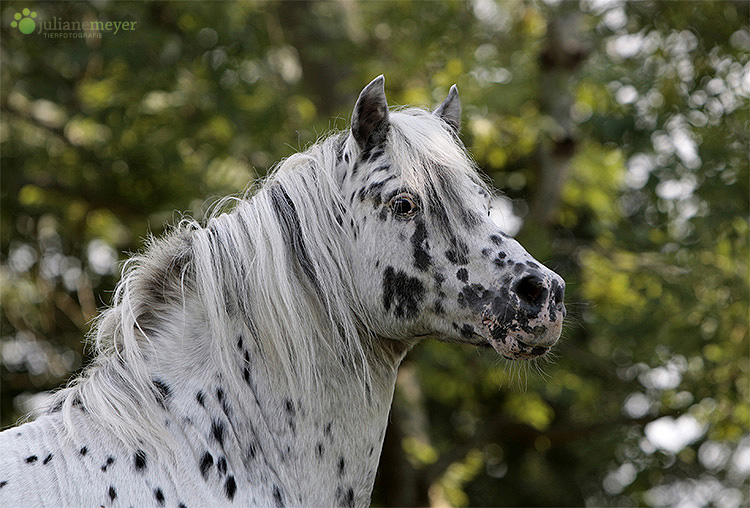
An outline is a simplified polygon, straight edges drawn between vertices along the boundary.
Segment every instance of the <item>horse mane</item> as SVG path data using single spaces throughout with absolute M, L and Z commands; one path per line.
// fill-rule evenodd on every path
M 236 372 L 238 359 L 236 344 L 238 333 L 256 342 L 265 362 L 276 362 L 294 390 L 318 382 L 331 373 L 317 371 L 313 359 L 324 353 L 338 359 L 353 372 L 364 388 L 369 382 L 368 357 L 371 362 L 377 335 L 370 312 L 358 298 L 353 270 L 348 263 L 354 257 L 355 232 L 349 203 L 340 191 L 345 170 L 342 161 L 356 160 L 359 149 L 348 132 L 331 134 L 306 150 L 279 162 L 264 180 L 249 188 L 241 198 L 233 197 L 223 199 L 204 225 L 185 218 L 159 239 L 150 237 L 143 252 L 125 262 L 111 305 L 99 315 L 88 337 L 95 353 L 90 367 L 53 396 L 48 408 L 62 411 L 66 427 L 75 434 L 72 413 L 77 406 L 92 414 L 102 426 L 132 448 L 147 447 L 156 452 L 167 449 L 170 438 L 160 406 L 163 396 L 149 369 L 158 360 L 160 349 L 181 339 L 180 347 L 191 344 L 185 324 L 189 316 L 200 316 L 207 325 L 205 336 L 192 338 L 211 342 L 205 364 L 225 373 Z M 458 139 L 449 135 L 440 119 L 425 110 L 414 108 L 391 112 L 391 127 L 385 150 L 395 168 L 400 168 L 404 186 L 416 190 L 426 202 L 425 213 L 440 222 L 449 238 L 457 228 L 473 219 L 462 207 L 471 183 L 490 193 Z

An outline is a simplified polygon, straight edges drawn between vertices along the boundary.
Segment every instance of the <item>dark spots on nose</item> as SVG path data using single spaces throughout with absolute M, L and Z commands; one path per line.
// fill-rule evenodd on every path
M 160 488 L 156 488 L 154 491 L 154 496 L 156 500 L 158 505 L 163 506 L 165 501 L 165 498 L 163 492 Z
M 396 318 L 403 318 L 410 319 L 416 317 L 419 312 L 419 306 L 425 295 L 425 289 L 422 283 L 419 279 L 409 276 L 404 272 L 399 270 L 395 270 L 392 266 L 388 266 L 384 272 L 383 279 L 383 304 L 387 312 L 393 308 L 393 313 Z
M 206 479 L 209 471 L 212 466 L 214 461 L 213 456 L 209 452 L 205 452 L 202 457 L 199 466 L 202 478 Z
M 81 456 L 85 456 L 86 455 L 88 451 L 87 446 L 83 446 L 79 451 L 79 453 Z
M 235 495 L 237 487 L 236 482 L 234 476 L 230 475 L 227 479 L 224 485 L 224 490 L 227 497 L 231 502 Z
M 492 297 L 492 292 L 486 289 L 480 284 L 468 284 L 463 287 L 458 296 L 458 304 L 462 307 L 466 307 L 468 306 L 475 309 Z
M 133 459 L 135 470 L 139 472 L 143 472 L 147 466 L 147 461 L 145 452 L 142 450 L 138 450 L 134 455 Z
M 201 407 L 205 407 L 205 396 L 203 392 L 202 391 L 198 391 L 196 394 L 196 399 L 198 403 Z
M 273 485 L 273 489 L 272 494 L 275 502 L 275 506 L 278 508 L 284 508 L 285 504 L 283 498 L 283 496 L 278 485 Z
M 102 472 L 107 472 L 108 468 L 115 462 L 115 458 L 111 456 L 109 456 L 106 460 L 104 464 L 100 468 Z
M 496 256 L 492 261 L 494 265 L 495 266 L 499 269 L 503 269 L 506 268 L 507 264 L 513 262 L 507 261 L 506 260 L 506 254 L 503 252 L 498 252 Z
M 502 245 L 504 241 L 502 237 L 498 235 L 494 234 L 489 236 L 489 240 L 495 245 L 498 246 Z
M 472 337 L 475 333 L 475 330 L 473 326 L 469 324 L 465 323 L 464 323 L 460 330 L 461 334 L 462 337 L 467 339 Z
M 224 433 L 225 429 L 223 423 L 215 419 L 212 424 L 211 431 L 211 435 L 222 447 L 224 442 Z
M 456 276 L 459 281 L 466 283 L 468 280 L 468 272 L 466 268 L 461 268 L 456 272 Z
M 411 238 L 411 242 L 413 250 L 414 267 L 421 271 L 426 271 L 428 267 L 433 263 L 429 252 L 429 244 L 427 241 L 427 232 L 425 224 L 423 220 L 417 220 L 415 223 L 415 230 Z
M 533 356 L 539 356 L 545 353 L 546 353 L 549 348 L 545 347 L 538 346 L 531 348 L 530 354 Z
M 30 464 L 35 462 L 39 459 L 38 458 L 36 455 L 33 455 L 26 457 L 25 462 Z
M 114 486 L 110 485 L 108 489 L 108 496 L 112 502 L 113 501 L 117 498 L 116 488 L 115 490 Z

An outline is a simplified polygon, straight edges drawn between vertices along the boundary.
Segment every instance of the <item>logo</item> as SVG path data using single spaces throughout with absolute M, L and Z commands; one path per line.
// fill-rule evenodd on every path
M 42 16 L 37 20 L 37 12 L 25 8 L 20 12 L 15 13 L 14 20 L 10 23 L 11 27 L 16 28 L 23 34 L 27 35 L 35 33 L 44 37 L 55 39 L 60 38 L 71 39 L 76 38 L 87 39 L 96 38 L 101 39 L 104 34 L 116 35 L 121 32 L 135 31 L 138 21 L 108 20 L 99 20 L 94 14 L 84 14 L 80 19 L 66 19 L 55 16 L 49 17 Z
M 30 34 L 35 31 L 36 26 L 35 22 L 33 18 L 37 18 L 37 13 L 28 9 L 29 8 L 24 8 L 21 13 L 16 13 L 14 16 L 15 20 L 10 23 L 13 28 L 18 28 L 21 33 L 25 34 Z

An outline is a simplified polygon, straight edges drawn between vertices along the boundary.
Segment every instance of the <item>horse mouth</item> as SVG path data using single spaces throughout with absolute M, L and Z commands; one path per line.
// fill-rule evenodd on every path
M 550 331 L 545 327 L 539 326 L 524 330 L 512 325 L 500 323 L 496 318 L 483 313 L 482 322 L 488 332 L 489 337 L 485 337 L 489 345 L 505 358 L 509 360 L 528 360 L 541 357 L 550 351 L 557 338 L 556 336 L 550 345 L 544 340 Z M 532 341 L 542 342 L 533 345 Z

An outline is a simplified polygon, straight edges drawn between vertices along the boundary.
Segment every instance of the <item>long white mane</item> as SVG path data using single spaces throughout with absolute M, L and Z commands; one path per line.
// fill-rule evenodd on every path
M 359 150 L 348 133 L 334 133 L 306 150 L 279 163 L 264 181 L 238 200 L 231 213 L 215 213 L 204 226 L 191 219 L 183 220 L 161 239 L 150 239 L 144 252 L 126 261 L 111 305 L 97 320 L 90 337 L 96 353 L 92 364 L 66 388 L 56 393 L 50 406 L 62 410 L 69 428 L 71 411 L 80 404 L 108 430 L 132 447 L 165 448 L 157 442 L 168 439 L 159 405 L 159 393 L 150 368 L 165 348 L 184 348 L 187 356 L 196 351 L 209 355 L 205 362 L 230 375 L 239 360 L 235 346 L 238 333 L 256 342 L 265 362 L 275 362 L 294 388 L 317 382 L 328 373 L 316 371 L 314 359 L 326 353 L 351 364 L 363 386 L 369 381 L 368 360 L 375 351 L 370 312 L 358 298 L 350 260 L 356 255 L 350 203 L 341 191 L 344 172 Z M 392 165 L 400 170 L 403 184 L 423 196 L 427 220 L 443 220 L 448 231 L 455 231 L 472 218 L 462 212 L 461 204 L 477 185 L 489 193 L 462 145 L 448 134 L 440 119 L 423 110 L 409 109 L 390 114 L 391 127 L 385 149 Z M 188 326 L 198 318 L 204 325 L 198 328 Z M 170 367 L 176 371 L 187 367 L 178 363 Z

